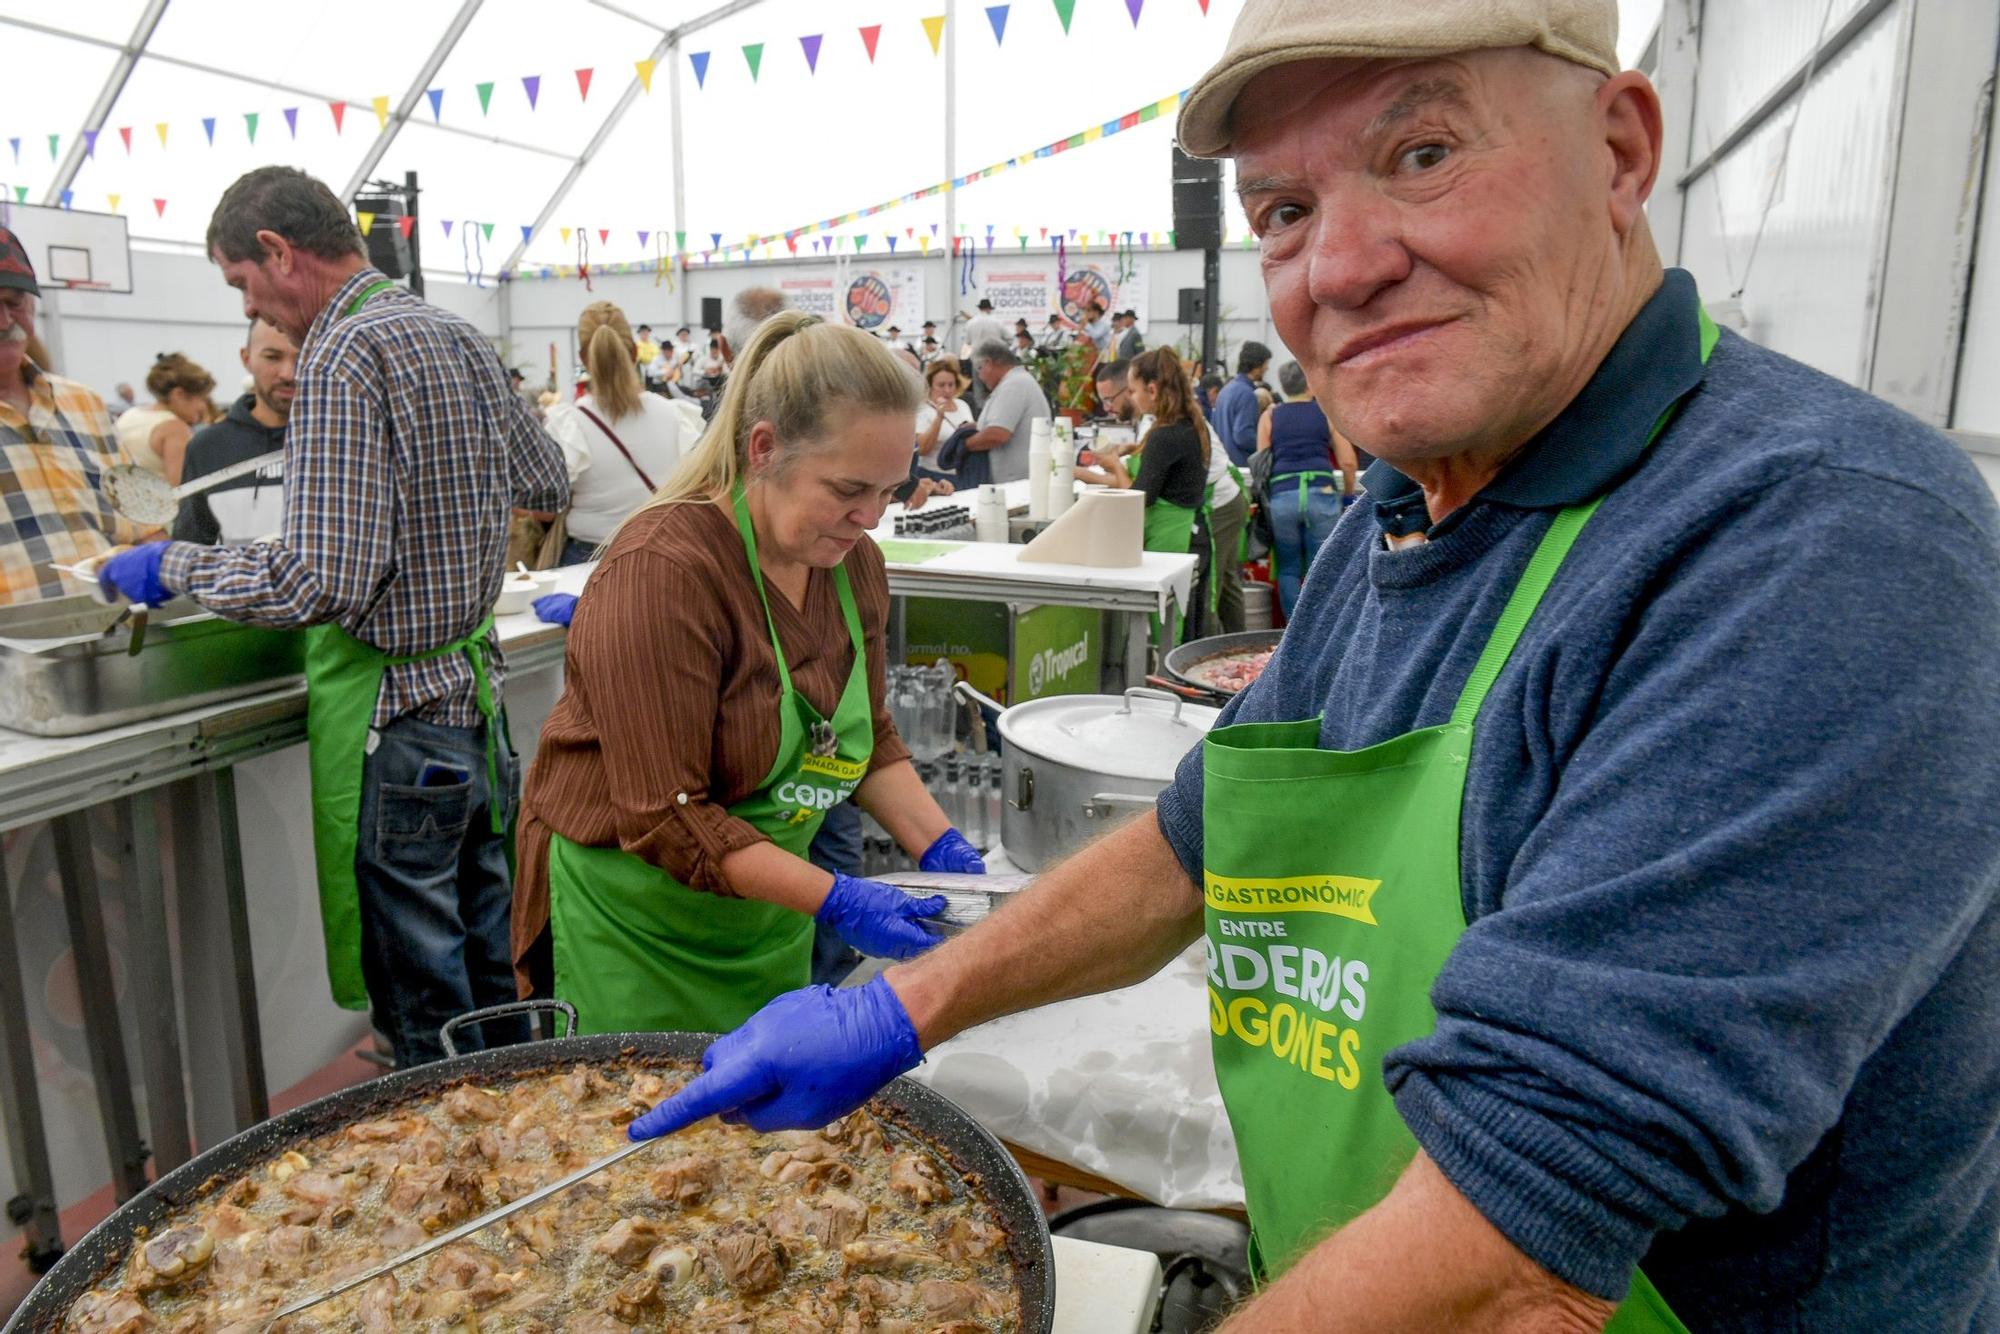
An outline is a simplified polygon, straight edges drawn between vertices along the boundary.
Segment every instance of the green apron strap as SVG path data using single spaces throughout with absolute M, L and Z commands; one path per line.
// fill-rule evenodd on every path
M 747 494 L 740 484 L 731 494 L 737 528 L 745 549 L 751 573 L 766 615 L 767 629 L 776 659 L 782 695 L 788 698 L 794 693 L 792 682 L 769 602 L 759 562 L 756 539 L 747 504 Z M 851 632 L 858 626 L 858 617 L 849 623 Z
M 474 673 L 476 707 L 487 728 L 486 757 L 490 792 L 493 798 L 490 810 L 490 825 L 494 833 L 504 833 L 503 803 L 500 799 L 498 765 L 498 708 L 492 687 L 487 639 L 494 627 L 494 616 L 490 611 L 468 635 L 431 651 L 411 655 L 384 657 L 385 666 L 407 665 L 435 659 L 459 652 L 465 653 Z M 394 285 L 384 282 L 375 287 Z
M 351 317 L 379 292 L 395 286 L 394 282 L 385 278 L 371 284 L 362 290 L 348 306 L 343 310 L 341 318 Z

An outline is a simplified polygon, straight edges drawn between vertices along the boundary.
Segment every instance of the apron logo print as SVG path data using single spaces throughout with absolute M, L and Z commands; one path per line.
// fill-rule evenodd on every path
M 1219 913 L 1280 913 L 1309 912 L 1331 914 L 1371 926 L 1379 925 L 1371 908 L 1381 880 L 1333 875 L 1308 876 L 1278 879 L 1229 877 L 1210 872 L 1205 875 L 1204 899 L 1208 908 Z

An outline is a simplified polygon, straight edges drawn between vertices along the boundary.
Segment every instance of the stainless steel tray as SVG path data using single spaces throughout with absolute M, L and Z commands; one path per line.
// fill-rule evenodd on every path
M 66 736 L 108 729 L 285 685 L 303 675 L 303 634 L 241 625 L 220 618 L 181 598 L 153 611 L 140 654 L 129 656 L 129 624 L 106 633 L 119 611 L 82 596 L 0 608 L 0 726 L 39 736 Z

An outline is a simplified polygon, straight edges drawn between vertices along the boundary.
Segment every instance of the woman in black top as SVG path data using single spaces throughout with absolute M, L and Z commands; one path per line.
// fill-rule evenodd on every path
M 1129 381 L 1136 411 L 1153 416 L 1154 424 L 1139 444 L 1139 464 L 1135 478 L 1120 459 L 1099 460 L 1115 485 L 1131 486 L 1146 496 L 1145 549 L 1205 557 L 1207 545 L 1206 497 L 1211 439 L 1206 421 L 1198 408 L 1185 370 L 1170 348 L 1144 352 L 1131 363 Z M 1198 596 L 1189 629 L 1196 633 L 1207 597 Z

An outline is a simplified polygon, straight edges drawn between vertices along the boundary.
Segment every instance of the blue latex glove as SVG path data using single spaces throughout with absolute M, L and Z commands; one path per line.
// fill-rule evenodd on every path
M 546 623 L 568 627 L 571 623 L 579 596 L 565 593 L 551 593 L 536 599 L 531 603 L 531 608 L 538 619 Z
M 919 861 L 919 869 L 926 872 L 945 872 L 981 875 L 986 874 L 986 867 L 978 851 L 954 828 L 949 828 L 925 850 Z
M 947 902 L 940 894 L 916 899 L 889 885 L 836 872 L 833 885 L 815 918 L 835 931 L 845 942 L 869 956 L 894 959 L 909 959 L 939 943 L 941 937 L 924 929 L 920 920 L 943 911 Z
M 170 600 L 174 593 L 161 581 L 160 566 L 169 542 L 160 541 L 141 545 L 112 557 L 99 567 L 98 578 L 101 593 L 109 600 L 116 594 L 139 606 L 158 606 Z
M 776 997 L 734 1031 L 713 1042 L 703 1057 L 703 1074 L 628 1126 L 629 1138 L 641 1140 L 672 1133 L 714 1114 L 761 1131 L 822 1128 L 857 1108 L 891 1079 L 921 1063 L 923 1055 L 907 1011 L 884 977 L 879 974 L 860 987 L 837 989 L 819 984 Z

